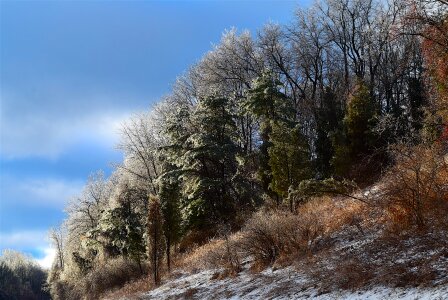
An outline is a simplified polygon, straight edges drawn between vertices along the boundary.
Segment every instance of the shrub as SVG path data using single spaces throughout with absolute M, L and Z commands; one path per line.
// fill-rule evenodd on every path
M 133 260 L 120 258 L 108 261 L 105 265 L 98 266 L 88 273 L 81 282 L 82 292 L 86 299 L 98 299 L 101 294 L 111 289 L 120 287 L 131 280 L 138 278 L 142 275 L 141 273 L 139 264 Z
M 242 259 L 240 251 L 240 240 L 242 236 L 239 232 L 234 234 L 220 238 L 212 239 L 206 244 L 198 248 L 184 258 L 181 265 L 185 268 L 195 271 L 199 269 L 214 268 L 224 268 L 228 273 L 233 274 L 237 273 L 240 269 L 241 261 Z
M 258 212 L 247 222 L 242 232 L 243 236 L 240 243 L 240 247 L 246 254 L 253 257 L 256 263 L 263 265 L 272 263 L 282 254 L 296 253 L 305 248 L 307 243 L 302 241 L 301 227 L 300 225 L 301 221 L 300 217 L 291 213 L 283 211 L 272 211 L 270 212 Z
M 273 263 L 281 257 L 285 263 L 301 255 L 314 252 L 319 245 L 319 241 L 340 229 L 343 225 L 356 226 L 362 233 L 361 224 L 363 220 L 366 204 L 353 199 L 341 198 L 335 200 L 329 197 L 322 197 L 313 199 L 298 207 L 296 214 L 283 210 L 260 210 L 250 218 L 240 232 L 235 233 L 225 238 L 217 238 L 198 248 L 184 258 L 181 265 L 192 270 L 211 268 L 223 268 L 231 274 L 239 271 L 241 267 L 241 262 L 248 258 L 253 259 L 256 267 L 262 267 Z
M 59 280 L 52 281 L 49 285 L 50 292 L 53 299 L 62 299 L 66 300 L 73 299 L 99 299 L 101 295 L 111 290 L 124 286 L 125 284 L 142 276 L 139 264 L 135 260 L 120 258 L 116 258 L 99 265 L 94 266 L 85 276 L 72 278 L 63 278 Z M 148 266 L 144 264 L 144 269 L 147 274 Z
M 435 144 L 430 147 L 423 145 L 412 146 L 405 144 L 395 145 L 391 150 L 395 159 L 395 163 L 386 174 L 383 199 L 390 217 L 394 225 L 401 227 L 416 225 L 420 228 L 427 226 L 430 219 L 434 224 L 438 222 L 446 223 L 446 214 L 448 211 L 448 166 L 444 161 L 443 157 L 444 153 L 439 145 Z

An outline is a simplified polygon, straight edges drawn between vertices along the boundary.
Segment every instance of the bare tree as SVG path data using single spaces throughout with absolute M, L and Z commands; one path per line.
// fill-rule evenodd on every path
M 157 194 L 157 190 L 155 184 L 155 179 L 159 176 L 160 168 L 156 151 L 161 145 L 158 133 L 154 129 L 152 115 L 153 114 L 149 113 L 136 115 L 122 125 L 122 138 L 121 142 L 118 146 L 118 148 L 124 151 L 126 157 L 124 162 L 122 165 L 118 165 L 119 168 L 132 175 L 138 180 L 143 181 L 148 191 L 154 194 Z
M 64 251 L 64 245 L 65 235 L 64 230 L 61 225 L 61 227 L 54 228 L 50 229 L 49 236 L 52 243 L 56 250 L 56 256 L 55 267 L 60 270 L 64 269 L 65 262 Z
M 100 171 L 89 176 L 88 180 L 83 190 L 80 195 L 71 200 L 66 210 L 68 214 L 68 217 L 66 223 L 67 228 L 73 238 L 78 239 L 85 235 L 89 230 L 95 228 L 98 224 L 102 212 L 105 208 L 113 191 L 113 184 L 112 179 L 106 180 L 102 171 Z

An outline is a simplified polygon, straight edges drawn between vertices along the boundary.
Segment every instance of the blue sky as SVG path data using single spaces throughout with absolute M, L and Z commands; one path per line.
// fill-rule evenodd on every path
M 232 28 L 247 29 L 254 33 L 269 21 L 285 24 L 291 20 L 294 10 L 306 1 L 294 1 L 35 1 L 0 1 L 0 90 L 1 94 L 0 117 L 0 249 L 9 248 L 27 252 L 38 259 L 49 259 L 50 252 L 46 236 L 48 229 L 59 224 L 64 218 L 63 209 L 68 199 L 79 193 L 89 174 L 100 169 L 110 173 L 110 164 L 121 160 L 122 154 L 115 150 L 120 124 L 134 112 L 147 109 L 169 90 L 176 78 L 220 40 L 223 30 Z

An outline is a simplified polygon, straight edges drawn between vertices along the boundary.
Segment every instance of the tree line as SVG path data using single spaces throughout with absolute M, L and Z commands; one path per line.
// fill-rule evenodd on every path
M 320 182 L 348 186 L 354 182 L 365 186 L 378 178 L 383 167 L 391 163 L 386 150 L 389 145 L 407 138 L 413 144 L 438 142 L 446 144 L 448 136 L 448 82 L 448 5 L 445 1 L 381 0 L 326 0 L 295 12 L 294 21 L 287 25 L 267 24 L 255 35 L 233 29 L 225 32 L 220 42 L 175 82 L 170 93 L 162 98 L 151 111 L 136 115 L 123 124 L 120 147 L 125 157 L 108 179 L 100 171 L 90 177 L 83 192 L 67 206 L 67 218 L 61 228 L 52 232 L 51 236 L 58 253 L 49 278 L 49 284 L 53 294 L 93 271 L 98 266 L 120 256 L 135 262 L 143 274 L 148 261 L 155 282 L 159 281 L 162 263 L 170 270 L 172 252 L 185 251 L 192 243 L 201 243 L 225 229 L 237 230 L 249 215 L 262 205 L 283 206 L 292 211 L 304 198 L 300 190 Z

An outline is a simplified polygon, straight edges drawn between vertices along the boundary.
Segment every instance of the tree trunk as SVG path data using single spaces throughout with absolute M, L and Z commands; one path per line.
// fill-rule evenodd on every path
M 171 252 L 170 254 L 171 250 L 170 252 L 171 245 L 171 241 L 169 236 L 167 236 L 166 239 L 167 239 L 166 246 L 166 252 L 167 266 L 168 272 L 170 272 L 171 262 Z

